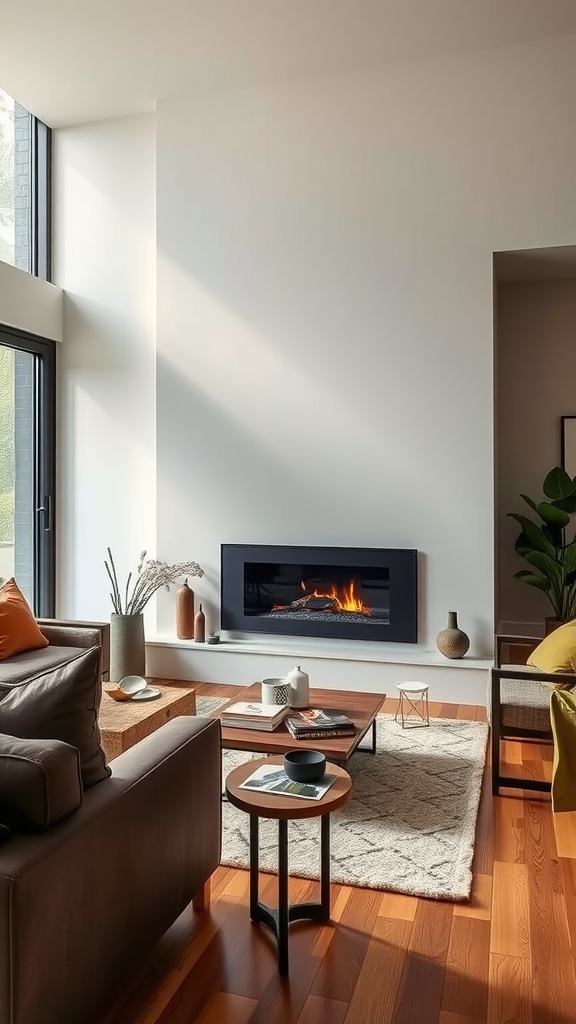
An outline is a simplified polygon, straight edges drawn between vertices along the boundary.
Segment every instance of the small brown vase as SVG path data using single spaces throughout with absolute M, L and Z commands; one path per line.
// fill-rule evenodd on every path
M 192 639 L 194 636 L 194 593 L 188 585 L 187 578 L 179 589 L 177 593 L 176 622 L 176 631 L 178 639 Z
M 439 633 L 436 639 L 437 648 L 441 654 L 450 659 L 457 659 L 463 657 L 469 649 L 470 643 L 469 638 L 465 632 L 458 628 L 457 617 L 457 613 L 453 611 L 448 611 L 448 624 L 447 628 Z
M 202 607 L 202 603 L 200 603 L 198 612 L 196 614 L 194 620 L 194 642 L 205 642 L 205 616 Z

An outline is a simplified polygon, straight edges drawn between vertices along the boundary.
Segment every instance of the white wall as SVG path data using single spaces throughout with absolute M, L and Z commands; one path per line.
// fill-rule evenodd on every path
M 136 567 L 141 548 L 156 550 L 155 397 L 155 315 L 156 293 L 155 199 L 155 123 L 152 115 L 63 130 L 55 133 L 54 171 L 55 191 L 55 279 L 66 290 L 64 338 L 59 365 L 58 496 L 58 614 L 65 616 L 108 618 L 111 608 L 103 561 L 109 544 L 116 555 L 121 574 Z
M 576 242 L 575 39 L 288 84 L 250 92 L 162 102 L 157 109 L 157 407 L 153 409 L 151 258 L 149 246 L 154 213 L 152 131 L 148 122 L 123 121 L 57 134 L 58 282 L 71 290 L 65 328 L 67 355 L 61 457 L 66 476 L 63 492 L 61 607 L 68 612 L 101 614 L 109 607 L 100 559 L 107 543 L 138 551 L 150 512 L 145 483 L 157 491 L 157 556 L 168 561 L 197 558 L 208 572 L 196 588 L 208 602 L 209 628 L 217 627 L 219 543 L 227 541 L 415 546 L 421 551 L 420 647 L 431 647 L 451 608 L 472 639 L 471 656 L 490 652 L 494 621 L 493 376 L 492 251 Z M 159 608 L 160 631 L 174 633 L 174 595 L 163 595 Z
M 471 653 L 490 652 L 493 629 L 493 569 L 492 250 L 571 243 L 576 237 L 575 40 L 463 56 L 193 101 L 182 98 L 158 106 L 158 536 L 167 558 L 196 556 L 210 572 L 199 588 L 215 608 L 219 542 L 242 541 L 413 546 L 423 552 L 420 642 L 431 647 L 451 608 L 472 638 Z M 166 606 L 160 626 L 173 630 L 173 608 Z
M 553 281 L 535 281 L 500 284 L 498 291 L 498 327 L 497 352 L 499 411 L 497 472 L 499 497 L 497 512 L 499 583 L 499 615 L 503 629 L 540 633 L 544 626 L 544 617 L 553 613 L 546 595 L 513 579 L 513 574 L 528 565 L 515 554 L 514 544 L 519 531 L 518 523 L 505 517 L 510 511 L 533 515 L 520 496 L 523 492 L 537 501 L 543 499 L 542 484 L 548 471 L 561 462 L 560 419 L 562 415 L 576 415 L 576 279 Z
M 60 288 L 0 261 L 0 324 L 26 331 L 51 340 L 61 341 L 63 334 L 63 294 Z

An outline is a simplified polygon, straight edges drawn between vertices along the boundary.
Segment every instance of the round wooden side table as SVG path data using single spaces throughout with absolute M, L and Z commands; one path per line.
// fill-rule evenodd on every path
M 264 765 L 283 765 L 283 755 L 249 761 L 230 772 L 226 780 L 226 794 L 230 803 L 247 813 L 250 819 L 249 867 L 250 871 L 250 917 L 252 921 L 264 924 L 272 930 L 278 942 L 278 967 L 281 974 L 289 974 L 288 926 L 290 922 L 303 919 L 326 921 L 330 918 L 330 813 L 346 803 L 351 790 L 351 778 L 344 769 L 331 763 L 327 763 L 327 774 L 337 776 L 328 791 L 320 800 L 306 799 L 239 788 L 241 784 L 258 768 Z M 288 820 L 320 817 L 321 847 L 320 882 L 320 902 L 288 904 Z M 259 818 L 278 819 L 278 909 L 272 909 L 259 901 Z

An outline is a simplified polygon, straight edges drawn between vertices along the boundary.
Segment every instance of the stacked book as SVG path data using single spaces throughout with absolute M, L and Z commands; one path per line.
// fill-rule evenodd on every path
M 291 709 L 286 705 L 273 705 L 256 702 L 237 702 L 223 710 L 221 716 L 222 727 L 253 729 L 268 731 L 273 731 L 284 719 Z
M 297 739 L 314 739 L 355 735 L 356 730 L 353 722 L 343 711 L 332 709 L 308 709 L 296 712 L 289 708 L 289 715 L 285 719 L 285 725 L 293 737 Z

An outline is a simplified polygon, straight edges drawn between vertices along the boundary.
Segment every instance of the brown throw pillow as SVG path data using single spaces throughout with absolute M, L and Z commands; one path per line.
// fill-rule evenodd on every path
M 78 808 L 82 802 L 82 787 L 78 750 L 70 745 L 57 740 L 23 739 L 7 735 L 0 735 L 0 820 L 15 831 L 40 831 L 48 828 Z
M 40 631 L 33 614 L 25 598 L 12 577 L 0 589 L 0 661 L 18 653 L 47 646 L 49 642 Z
M 63 664 L 20 682 L 9 684 L 0 683 L 0 732 L 23 738 L 56 739 L 76 747 L 79 751 L 83 786 L 87 788 L 108 777 L 111 773 L 100 745 L 100 736 L 97 717 L 101 699 L 100 648 L 96 645 Z

